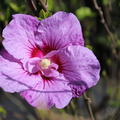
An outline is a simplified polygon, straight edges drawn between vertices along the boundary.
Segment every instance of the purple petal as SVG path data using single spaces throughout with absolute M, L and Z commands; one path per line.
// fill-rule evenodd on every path
M 62 48 L 66 46 L 71 44 L 74 45 L 84 45 L 84 41 L 82 33 L 81 26 L 77 18 L 72 13 L 58 12 L 52 16 L 47 18 L 47 19 L 41 21 L 39 25 L 37 37 L 36 35 L 36 43 L 41 47 L 43 47 L 46 52 L 48 52 L 52 50 L 56 50 L 60 48 Z M 42 43 L 41 41 L 42 39 Z
M 56 108 L 64 108 L 70 101 L 72 97 L 72 95 L 71 88 L 65 83 L 61 81 L 57 80 L 52 80 L 54 81 L 46 81 L 45 83 L 39 82 L 40 83 L 36 85 L 32 90 L 28 90 L 23 92 L 21 92 L 21 94 L 28 102 L 30 104 L 35 107 L 39 108 L 40 109 L 48 109 L 55 105 Z
M 17 15 L 13 15 L 13 20 L 7 25 L 3 31 L 3 38 L 4 36 L 3 44 L 6 50 L 12 55 L 16 58 L 26 58 L 30 57 L 30 55 L 31 49 L 35 47 L 35 42 L 34 44 L 35 37 L 34 35 L 37 29 L 38 24 L 39 22 L 36 18 L 29 15 L 19 14 L 15 14 Z
M 81 95 L 86 89 L 91 87 L 95 85 L 96 85 L 97 81 L 98 83 L 100 70 L 100 65 L 97 59 L 93 53 L 92 51 L 87 48 L 80 46 L 70 46 L 61 50 L 56 54 L 56 58 L 60 61 L 58 61 L 59 66 L 59 70 L 66 78 L 69 82 L 69 85 L 76 90 L 77 94 L 76 96 Z
M 55 90 L 58 91 L 58 90 L 62 91 L 55 94 L 52 94 L 51 96 L 53 100 L 54 104 L 55 102 L 55 107 L 61 109 L 68 105 L 70 101 L 72 98 L 72 93 L 71 89 L 68 85 L 68 83 L 61 81 L 63 80 L 59 80 L 57 81 L 56 79 L 56 84 L 55 82 L 54 86 L 51 87 L 51 90 Z
M 18 92 L 23 91 L 27 89 L 29 89 L 33 86 L 38 82 L 41 80 L 40 76 L 33 75 L 29 75 L 28 73 L 24 71 L 20 62 L 20 61 L 17 60 L 12 57 L 12 56 L 5 52 L 2 52 L 6 55 L 0 55 L 0 87 L 4 89 L 5 91 L 10 92 Z
M 32 87 L 34 88 L 21 92 L 20 94 L 27 102 L 33 106 L 38 108 L 41 109 L 47 109 L 53 106 L 52 100 L 50 99 L 49 95 L 50 94 L 43 89 L 44 88 L 44 84 L 41 83 L 43 82 L 40 82 L 34 86 Z
M 35 57 L 33 58 L 22 60 L 24 70 L 28 71 L 30 73 L 35 73 L 39 72 L 40 68 L 39 64 L 40 58 L 39 57 Z

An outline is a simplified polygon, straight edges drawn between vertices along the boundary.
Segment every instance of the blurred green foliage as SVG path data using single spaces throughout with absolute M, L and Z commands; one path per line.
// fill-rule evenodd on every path
M 109 0 L 102 0 L 102 1 L 104 5 L 108 5 L 109 4 Z
M 79 19 L 82 20 L 87 19 L 89 17 L 94 17 L 95 15 L 89 7 L 81 7 L 75 11 L 76 14 Z
M 13 14 L 21 13 L 30 14 L 38 17 L 39 20 L 45 19 L 47 17 L 58 11 L 65 11 L 74 13 L 80 21 L 82 27 L 83 33 L 85 40 L 86 47 L 93 50 L 97 57 L 100 61 L 101 67 L 101 79 L 98 85 L 94 88 L 89 90 L 89 93 L 92 97 L 94 103 L 93 106 L 95 110 L 99 109 L 100 113 L 94 112 L 97 113 L 96 118 L 98 118 L 98 120 L 107 120 L 107 117 L 103 117 L 105 116 L 100 112 L 109 109 L 110 106 L 113 110 L 116 108 L 120 107 L 120 88 L 120 75 L 120 11 L 119 13 L 120 7 L 120 1 L 118 0 L 101 0 L 97 1 L 102 10 L 104 14 L 105 19 L 113 35 L 115 43 L 115 48 L 112 47 L 113 43 L 110 37 L 106 31 L 102 23 L 101 24 L 101 19 L 98 13 L 96 10 L 92 0 L 48 0 L 48 11 L 47 13 L 42 10 L 41 9 L 37 2 L 37 11 L 33 11 L 27 2 L 26 1 L 28 0 L 2 0 L 4 1 L 0 1 L 0 39 L 1 41 L 2 32 L 3 28 L 8 24 L 11 19 Z M 81 106 L 80 107 L 81 103 L 80 99 L 74 100 L 73 100 L 69 106 L 64 109 L 60 110 L 56 110 L 56 109 L 51 112 L 39 111 L 35 110 L 38 116 L 43 119 L 47 119 L 49 120 L 50 115 L 52 120 L 54 115 L 57 120 L 60 116 L 59 117 L 55 115 L 57 111 L 60 115 L 64 113 L 67 118 L 70 119 L 69 114 L 72 115 L 74 120 L 80 118 L 75 116 L 82 115 L 86 116 L 86 113 L 82 112 L 82 111 L 85 106 Z M 6 115 L 7 114 L 5 109 L 4 108 L 0 106 L 0 114 Z M 102 109 L 101 105 L 102 99 L 106 106 Z M 109 96 L 109 98 L 107 102 L 105 102 L 104 98 L 105 96 Z M 113 49 L 115 49 L 117 53 L 112 53 Z M 108 117 L 109 116 L 113 114 L 110 113 L 106 113 Z M 62 119 L 64 118 L 63 114 Z M 101 119 L 98 117 L 102 117 Z
M 7 116 L 7 112 L 1 105 L 0 107 L 0 119 L 5 118 Z
M 0 4 L 0 21 L 4 22 L 4 24 L 7 24 L 8 22 L 8 20 L 10 20 L 12 14 L 19 13 L 27 13 L 27 11 L 25 9 L 26 5 L 25 7 L 24 1 L 18 0 L 3 0 L 5 1 L 1 1 Z
M 38 19 L 41 20 L 46 18 L 52 15 L 52 13 L 50 12 L 45 12 L 44 10 L 40 10 Z

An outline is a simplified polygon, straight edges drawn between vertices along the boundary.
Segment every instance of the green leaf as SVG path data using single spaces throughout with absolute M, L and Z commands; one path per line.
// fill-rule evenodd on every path
M 104 5 L 108 5 L 109 4 L 109 0 L 102 0 L 102 1 Z
M 107 75 L 107 74 L 106 70 L 103 70 L 102 72 L 102 76 L 106 77 Z M 111 93 L 111 89 L 109 89 L 110 91 L 109 92 Z
M 48 0 L 48 9 L 51 10 L 54 8 L 54 1 L 52 0 Z
M 19 12 L 20 11 L 19 6 L 16 6 L 18 5 L 12 2 L 10 2 L 9 5 L 15 12 Z
M 117 47 L 120 48 L 120 40 L 117 40 Z
M 4 21 L 5 19 L 5 15 L 4 17 L 3 13 L 0 13 L 0 21 Z
M 108 103 L 113 107 L 120 107 L 120 100 L 112 100 Z
M 41 10 L 39 14 L 40 17 L 37 19 L 41 20 L 46 18 L 52 15 L 51 14 L 50 12 L 46 12 L 43 10 Z
M 7 113 L 7 112 L 1 105 L 0 108 L 0 114 L 4 117 L 6 117 Z
M 85 46 L 91 50 L 94 48 L 90 45 L 87 45 Z
M 109 67 L 112 63 L 111 59 L 109 57 L 106 61 L 107 65 L 109 65 Z
M 76 13 L 77 17 L 81 20 L 82 20 L 88 17 L 94 17 L 95 15 L 95 13 L 88 7 L 82 7 L 78 9 L 77 9 L 75 13 Z

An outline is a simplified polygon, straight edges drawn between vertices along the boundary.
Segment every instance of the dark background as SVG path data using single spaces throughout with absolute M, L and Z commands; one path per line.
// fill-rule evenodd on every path
M 30 0 L 0 0 L 0 48 L 3 48 L 1 43 L 3 39 L 2 36 L 2 31 L 7 24 L 8 24 L 11 19 L 12 14 L 21 13 L 29 14 L 40 17 L 39 19 L 43 19 L 52 14 L 58 11 L 65 11 L 74 13 L 77 16 L 81 23 L 85 40 L 86 47 L 93 50 L 93 51 L 99 60 L 101 65 L 101 78 L 98 84 L 94 87 L 88 90 L 87 93 L 92 101 L 92 107 L 94 115 L 96 120 L 120 120 L 120 0 L 97 0 L 97 4 L 101 7 L 101 10 L 97 10 L 94 4 L 94 0 L 48 0 L 48 12 L 46 13 L 41 9 L 42 7 L 38 0 L 32 0 L 35 1 L 35 7 L 31 4 Z M 77 99 L 73 99 L 69 105 L 65 108 L 60 110 L 53 108 L 50 110 L 38 110 L 32 107 L 25 102 L 19 95 L 6 93 L 0 90 L 0 120 L 90 120 L 90 119 L 84 100 L 82 96 Z M 98 13 L 102 11 L 103 15 L 101 19 L 101 14 Z

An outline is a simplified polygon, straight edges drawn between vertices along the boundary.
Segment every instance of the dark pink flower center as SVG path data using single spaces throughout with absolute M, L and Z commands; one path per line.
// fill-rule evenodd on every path
M 33 47 L 31 54 L 31 58 L 36 57 L 40 57 L 40 58 L 44 56 L 43 52 L 38 48 L 36 46 L 34 49 Z
M 35 73 L 37 73 L 41 74 L 41 75 L 43 79 L 46 78 L 46 79 L 55 78 L 59 76 L 59 72 L 57 71 L 58 67 L 58 65 L 52 61 L 51 62 L 50 58 L 44 58 L 44 57 L 41 51 L 37 49 L 34 49 L 33 54 L 34 52 L 34 57 L 30 58 L 26 60 L 21 61 L 23 62 L 23 66 L 24 70 L 30 73 L 30 74 L 39 75 Z

